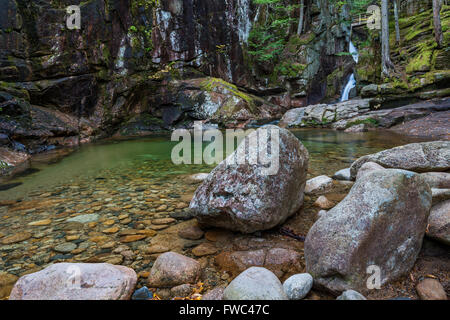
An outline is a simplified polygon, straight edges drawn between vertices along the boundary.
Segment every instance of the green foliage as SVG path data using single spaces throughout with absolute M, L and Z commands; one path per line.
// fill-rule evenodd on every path
M 288 32 L 290 26 L 294 19 L 290 18 L 290 13 L 299 5 L 285 5 L 282 0 L 253 0 L 254 4 L 267 6 L 268 15 L 265 21 L 262 25 L 258 25 L 251 30 L 249 37 L 249 46 L 248 51 L 249 55 L 253 56 L 257 62 L 264 63 L 269 62 L 276 63 L 284 49 L 287 42 Z

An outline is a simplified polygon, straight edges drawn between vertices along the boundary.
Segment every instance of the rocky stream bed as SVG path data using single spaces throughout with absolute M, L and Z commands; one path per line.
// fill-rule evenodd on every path
M 368 299 L 445 299 L 450 290 L 449 221 L 449 172 L 450 146 L 448 142 L 422 142 L 377 153 L 389 146 L 404 145 L 413 139 L 386 133 L 341 133 L 323 130 L 292 131 L 300 140 L 282 128 L 281 143 L 283 154 L 295 152 L 300 158 L 280 157 L 282 171 L 269 179 L 260 175 L 257 167 L 242 166 L 235 170 L 225 165 L 207 175 L 215 166 L 174 166 L 166 154 L 172 145 L 159 138 L 152 138 L 153 149 L 140 145 L 141 140 L 119 141 L 86 147 L 50 165 L 45 165 L 9 182 L 13 183 L 20 180 L 22 184 L 0 192 L 0 297 L 14 299 L 220 299 L 335 299 L 363 299 L 349 288 L 357 290 Z M 381 266 L 383 282 L 380 290 L 365 289 L 366 268 L 369 264 Z M 69 172 L 78 158 L 83 170 Z M 134 143 L 129 155 L 119 153 Z M 35 177 L 40 174 L 47 176 L 44 182 Z M 248 187 L 256 183 L 260 187 L 255 191 Z M 106 160 L 114 155 L 122 161 Z M 379 166 L 420 172 L 385 169 Z M 222 187 L 228 195 L 224 198 Z

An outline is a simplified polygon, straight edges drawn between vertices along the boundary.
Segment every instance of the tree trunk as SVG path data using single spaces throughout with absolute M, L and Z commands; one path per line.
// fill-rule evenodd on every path
M 382 0 L 381 5 L 381 22 L 382 28 L 381 32 L 382 54 L 382 72 L 385 76 L 389 76 L 390 72 L 393 67 L 390 57 L 389 34 L 389 23 L 388 0 Z
M 396 39 L 396 43 L 399 44 L 400 42 L 400 36 L 399 19 L 398 5 L 399 0 L 394 0 L 394 7 L 395 25 Z
M 304 21 L 304 0 L 301 0 L 300 9 L 300 15 L 298 27 L 297 31 L 297 35 L 301 35 L 302 33 Z
M 440 15 L 441 5 L 441 1 L 439 0 L 433 0 L 433 19 L 435 38 L 439 48 L 442 48 L 443 44 L 443 36 L 441 22 Z

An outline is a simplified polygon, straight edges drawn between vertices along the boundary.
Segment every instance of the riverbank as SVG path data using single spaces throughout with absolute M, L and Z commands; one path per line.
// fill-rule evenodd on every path
M 136 274 L 137 289 L 146 286 L 161 298 L 169 299 L 175 296 L 187 296 L 199 289 L 196 282 L 184 287 L 184 291 L 171 290 L 167 287 L 152 288 L 147 280 L 158 257 L 165 252 L 174 251 L 198 261 L 201 272 L 197 280 L 203 283 L 202 295 L 212 289 L 227 286 L 233 279 L 250 266 L 259 266 L 272 270 L 282 282 L 291 275 L 306 272 L 304 242 L 297 240 L 305 237 L 323 209 L 317 199 L 322 196 L 326 197 L 325 207 L 335 206 L 347 196 L 353 183 L 334 179 L 332 185 L 317 193 L 313 192 L 305 196 L 303 207 L 278 228 L 246 235 L 209 227 L 199 226 L 188 207 L 201 181 L 191 176 L 194 172 L 210 172 L 213 167 L 173 167 L 167 154 L 171 147 L 161 148 L 168 140 L 157 140 L 153 147 L 138 146 L 139 140 L 89 146 L 53 165 L 55 176 L 48 175 L 44 169 L 29 176 L 23 185 L 9 191 L 10 196 L 0 202 L 0 250 L 3 278 L 14 279 L 43 269 L 49 265 L 62 262 L 79 263 L 108 263 L 130 267 Z M 300 138 L 310 151 L 310 162 L 307 179 L 325 174 L 332 177 L 334 171 L 348 167 L 357 157 L 383 150 L 383 144 L 393 139 L 373 133 L 345 133 L 302 129 Z M 404 297 L 417 298 L 416 282 L 432 273 L 448 289 L 448 259 L 445 248 L 432 240 L 426 239 L 410 277 L 404 277 L 398 281 L 385 286 L 379 291 L 369 293 L 366 297 L 377 299 Z M 30 190 L 24 187 L 38 174 L 44 174 L 56 183 L 44 185 L 37 183 Z M 334 295 L 313 289 L 306 299 L 331 299 Z M 109 157 L 118 159 L 113 163 L 103 162 Z M 132 152 L 128 156 L 125 150 L 127 144 Z M 87 160 L 85 152 L 89 152 L 92 162 Z M 69 167 L 73 174 L 66 175 Z M 397 144 L 408 143 L 398 140 Z

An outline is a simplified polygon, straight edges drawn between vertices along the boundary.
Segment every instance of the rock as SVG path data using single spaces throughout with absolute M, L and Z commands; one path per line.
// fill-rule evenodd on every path
M 51 224 L 52 220 L 50 219 L 44 219 L 46 220 L 41 220 L 32 222 L 27 225 L 31 226 L 46 226 Z
M 314 205 L 322 209 L 328 209 L 333 208 L 334 204 L 334 203 L 330 201 L 324 196 L 320 196 L 315 202 Z
M 77 248 L 77 245 L 71 242 L 67 243 L 64 243 L 60 244 L 55 247 L 54 246 L 54 251 L 61 253 L 69 253 Z
M 152 224 L 157 225 L 166 225 L 172 223 L 176 221 L 176 219 L 172 218 L 163 218 L 159 219 L 156 219 L 152 220 Z
M 164 246 L 158 245 L 153 245 L 146 249 L 146 253 L 149 254 L 154 254 L 168 252 L 170 249 Z
M 224 288 L 222 287 L 217 287 L 219 288 L 215 288 L 209 291 L 204 295 L 203 294 L 202 300 L 223 300 Z
M 196 257 L 200 257 L 215 254 L 218 250 L 213 244 L 209 243 L 203 243 L 193 249 L 192 252 Z
M 150 286 L 158 288 L 163 287 L 171 287 L 188 283 L 193 284 L 197 282 L 200 276 L 201 270 L 200 264 L 195 260 L 174 252 L 168 252 L 160 255 L 155 262 L 152 268 L 148 279 Z
M 439 281 L 435 279 L 427 278 L 419 282 L 419 283 L 416 287 L 417 292 L 421 300 L 447 300 L 447 296 L 445 291 L 443 287 Z
M 145 286 L 139 289 L 134 292 L 131 298 L 133 300 L 148 300 L 153 298 L 153 293 Z
M 187 297 L 191 294 L 193 290 L 193 286 L 189 284 L 181 284 L 183 285 L 176 286 L 171 289 L 171 292 L 172 296 L 177 297 L 182 297 L 180 298 Z
M 450 173 L 442 172 L 425 172 L 427 173 L 422 173 L 421 175 L 431 188 L 446 189 L 450 189 Z
M 368 130 L 367 125 L 365 124 L 358 124 L 356 125 L 350 126 L 350 127 L 344 130 L 344 132 L 348 133 L 352 133 L 367 132 Z
M 327 176 L 322 175 L 311 179 L 306 182 L 305 190 L 305 194 L 310 195 L 314 195 L 323 194 L 330 190 L 333 186 L 333 180 Z
M 317 214 L 317 216 L 319 219 L 323 216 L 327 214 L 329 212 L 326 210 L 320 210 Z
M 18 280 L 13 289 L 10 296 L 10 300 L 115 300 L 126 300 L 130 299 L 135 287 L 137 280 L 137 275 L 132 269 L 125 267 L 102 263 L 58 263 L 50 266 L 41 271 L 23 276 Z
M 1 244 L 6 245 L 24 241 L 30 239 L 32 236 L 32 234 L 28 232 L 19 232 L 10 236 L 4 237 L 1 240 Z
M 432 188 L 432 193 L 433 205 L 439 203 L 443 201 L 450 200 L 450 189 L 440 189 Z
M 390 168 L 403 169 L 418 172 L 441 171 L 446 171 L 450 169 L 450 141 L 434 141 L 432 142 L 414 143 L 386 150 L 373 154 L 364 156 L 356 160 L 351 167 L 351 173 L 352 179 L 355 179 L 358 171 L 365 162 L 375 162 L 386 168 Z
M 370 265 L 377 265 L 382 271 L 381 284 L 394 280 L 409 272 L 415 262 L 421 247 L 431 205 L 431 191 L 429 187 L 419 175 L 412 172 L 395 169 L 386 169 L 368 173 L 355 183 L 347 197 L 314 224 L 307 235 L 305 243 L 305 251 L 306 269 L 314 278 L 315 284 L 322 286 L 336 293 L 349 289 L 366 290 L 367 270 Z
M 448 200 L 437 204 L 433 206 L 431 210 L 428 222 L 427 236 L 435 239 L 445 244 L 450 245 L 450 200 Z
M 148 236 L 146 235 L 128 235 L 120 238 L 120 241 L 123 243 L 127 243 L 139 241 L 144 239 Z
M 100 216 L 97 214 L 86 214 L 82 215 L 79 215 L 68 219 L 65 221 L 69 222 L 86 223 L 96 222 L 99 220 Z
M 307 273 L 297 274 L 292 276 L 286 280 L 283 284 L 284 291 L 290 300 L 300 300 L 304 298 L 308 294 L 311 289 L 313 285 L 313 279 L 311 275 Z
M 286 112 L 281 119 L 278 125 L 282 128 L 289 128 L 299 126 L 302 124 L 302 120 L 305 112 L 305 108 L 294 108 L 296 109 L 291 109 Z
M 381 170 L 385 169 L 385 168 L 376 163 L 372 162 L 365 162 L 358 171 L 358 173 L 356 177 L 356 180 L 360 179 L 361 177 L 370 172 L 377 170 Z
M 195 174 L 191 175 L 190 174 L 189 179 L 195 182 L 201 182 L 205 180 L 208 176 L 210 174 L 206 173 L 199 173 Z
M 263 267 L 275 273 L 280 278 L 301 272 L 302 271 L 301 262 L 301 255 L 297 252 L 293 250 L 281 248 L 272 248 L 270 249 L 265 249 L 242 251 L 222 252 L 215 257 L 215 263 L 220 269 L 229 273 L 234 277 L 241 273 L 252 266 Z
M 336 300 L 367 300 L 363 295 L 356 291 L 352 290 L 345 290 L 339 297 L 338 296 Z
M 300 142 L 291 132 L 272 125 L 268 125 L 261 128 L 247 136 L 239 146 L 236 151 L 218 165 L 196 191 L 189 207 L 195 214 L 201 224 L 224 228 L 245 233 L 250 233 L 275 227 L 299 210 L 303 202 L 306 174 L 309 158 L 308 152 Z M 260 163 L 253 165 L 249 164 L 249 154 L 257 155 L 256 145 L 251 147 L 245 158 L 244 164 L 232 164 L 237 154 L 243 153 L 248 142 L 260 136 L 262 140 L 265 132 L 267 136 L 279 134 L 279 145 L 274 143 L 276 139 L 266 144 L 274 151 L 267 157 L 275 164 L 269 168 Z
M 334 174 L 332 178 L 337 180 L 346 181 L 350 181 L 351 179 L 350 168 L 346 168 L 338 171 Z
M 264 268 L 258 267 L 251 267 L 235 278 L 226 288 L 223 295 L 224 300 L 287 300 L 288 298 L 283 290 L 283 286 L 277 277 L 270 271 Z
M 204 234 L 204 231 L 202 230 L 197 226 L 189 226 L 179 231 L 178 235 L 182 238 L 184 239 L 193 240 L 197 240 L 202 238 Z
M 14 275 L 6 273 L 7 272 L 0 271 L 0 300 L 5 298 L 9 296 L 12 289 L 14 285 L 18 279 L 18 277 Z

